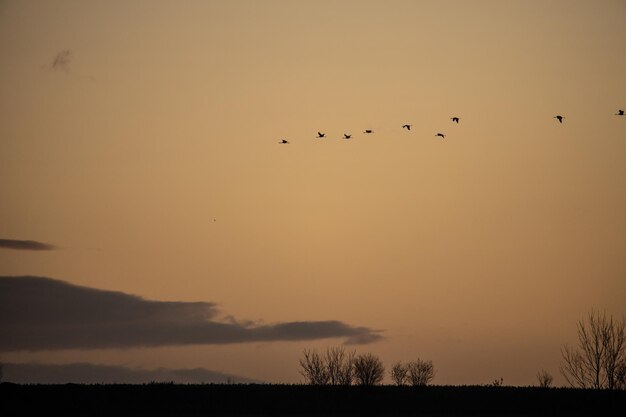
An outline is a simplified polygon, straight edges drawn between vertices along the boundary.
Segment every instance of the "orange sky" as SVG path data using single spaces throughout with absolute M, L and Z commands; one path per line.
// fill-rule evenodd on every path
M 575 341 L 575 322 L 594 307 L 622 317 L 626 310 L 626 118 L 613 115 L 626 107 L 626 3 L 622 1 L 484 1 L 226 1 L 0 2 L 0 239 L 32 239 L 57 246 L 51 251 L 0 250 L 0 275 L 39 275 L 84 286 L 124 292 L 155 300 L 216 302 L 223 314 L 261 323 L 332 320 L 383 331 L 384 340 L 354 348 L 379 354 L 385 363 L 419 357 L 434 360 L 439 384 L 483 384 L 502 376 L 507 384 L 534 385 L 536 372 L 545 367 L 562 384 L 558 371 L 561 345 Z M 343 339 L 124 349 L 1 352 L 2 361 L 60 363 L 79 361 L 141 367 L 200 367 L 275 382 L 299 382 L 297 360 L 303 348 L 338 345 Z M 64 49 L 70 52 L 66 62 L 53 67 L 53 59 Z M 327 139 L 314 139 L 318 131 L 327 132 Z M 341 140 L 342 133 L 353 133 L 352 140 Z M 562 125 L 552 117 L 566 116 Z

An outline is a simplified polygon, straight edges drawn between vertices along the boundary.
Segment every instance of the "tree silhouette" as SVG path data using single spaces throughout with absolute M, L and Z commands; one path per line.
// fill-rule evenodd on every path
M 408 370 L 408 379 L 412 386 L 424 386 L 431 382 L 434 377 L 435 373 L 433 362 L 431 360 L 427 361 L 422 360 L 418 358 L 417 360 L 409 362 L 407 366 Z
M 384 377 L 384 372 L 385 370 L 382 362 L 378 357 L 370 353 L 362 354 L 355 357 L 354 362 L 354 375 L 355 381 L 358 385 L 367 386 L 371 386 L 380 384 Z
M 314 385 L 327 385 L 329 380 L 328 373 L 322 357 L 318 352 L 305 349 L 303 352 L 304 357 L 299 360 L 300 368 L 301 366 L 300 373 L 305 379 L 307 384 Z
M 614 320 L 612 316 L 607 317 L 605 313 L 598 313 L 591 311 L 587 317 L 587 321 L 581 320 L 577 323 L 578 343 L 576 347 L 564 346 L 561 351 L 563 360 L 560 367 L 560 371 L 568 383 L 573 387 L 604 389 L 617 389 L 623 385 L 626 362 L 626 323 L 624 319 L 620 321 Z
M 552 375 L 545 370 L 543 369 L 539 372 L 538 372 L 536 376 L 539 384 L 539 387 L 544 388 L 548 388 L 552 385 L 553 379 Z
M 620 365 L 616 368 L 616 381 L 615 388 L 625 390 L 626 388 L 626 361 L 622 361 Z
M 301 369 L 300 373 L 305 379 L 307 384 L 316 385 L 352 385 L 354 378 L 354 365 L 355 351 L 348 352 L 342 347 L 335 347 L 331 348 L 327 348 L 323 355 L 314 350 L 303 350 L 303 358 L 299 361 Z
M 343 347 L 335 347 L 326 349 L 324 357 L 324 362 L 328 376 L 328 384 L 333 385 L 351 385 L 354 377 L 354 360 L 356 351 L 346 352 Z
M 408 369 L 406 365 L 399 361 L 394 364 L 393 365 L 390 371 L 390 375 L 392 380 L 394 384 L 398 386 L 402 386 L 406 384 L 408 379 Z

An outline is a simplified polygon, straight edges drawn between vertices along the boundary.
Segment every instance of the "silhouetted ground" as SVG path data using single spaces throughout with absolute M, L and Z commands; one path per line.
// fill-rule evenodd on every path
M 456 387 L 438 386 L 418 388 L 385 386 L 372 388 L 350 387 L 316 387 L 297 385 L 186 385 L 164 384 L 129 385 L 20 385 L 5 383 L 0 385 L 0 414 L 4 416 L 32 415 L 95 416 L 236 416 L 360 416 L 364 415 L 405 416 L 626 416 L 626 391 L 605 391 L 500 387 Z

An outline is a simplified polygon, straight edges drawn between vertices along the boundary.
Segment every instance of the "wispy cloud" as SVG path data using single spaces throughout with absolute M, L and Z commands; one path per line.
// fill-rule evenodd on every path
M 72 53 L 69 49 L 65 49 L 60 51 L 55 55 L 50 64 L 49 68 L 54 71 L 62 71 L 69 72 L 69 67 L 73 57 Z
M 68 75 L 77 80 L 88 80 L 92 82 L 96 82 L 96 78 L 92 75 L 85 75 L 81 73 L 76 73 L 74 62 L 74 53 L 69 49 L 65 49 L 56 53 L 49 63 L 40 67 L 44 70 L 47 70 L 53 72 L 63 72 Z
M 19 250 L 52 250 L 56 248 L 54 246 L 46 243 L 30 240 L 22 240 L 4 239 L 0 239 L 0 248 Z
M 86 363 L 60 364 L 49 364 L 29 363 L 25 364 L 5 363 L 3 367 L 3 379 L 8 382 L 24 384 L 54 384 L 77 383 L 85 384 L 112 383 L 120 383 L 137 384 L 153 382 L 172 382 L 184 384 L 203 383 L 254 383 L 259 381 L 235 375 L 227 374 L 202 368 L 186 369 L 175 369 L 161 368 L 148 370 L 108 365 L 101 365 Z
M 343 338 L 346 344 L 360 344 L 369 343 L 382 339 L 380 332 L 366 327 L 357 327 L 338 321 L 297 321 L 255 326 L 252 322 L 220 319 L 222 314 L 212 302 L 174 302 L 154 301 L 123 293 L 77 286 L 53 279 L 40 277 L 0 277 L 0 325 L 3 334 L 0 340 L 0 351 L 116 348 L 200 344 L 223 344 L 268 341 L 285 341 L 312 340 L 328 338 Z

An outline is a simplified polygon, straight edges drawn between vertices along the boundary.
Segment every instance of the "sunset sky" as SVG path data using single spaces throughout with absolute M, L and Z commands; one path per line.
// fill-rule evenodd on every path
M 614 114 L 626 107 L 626 1 L 375 0 L 59 1 L 0 1 L 0 249 L 1 325 L 6 336 L 0 343 L 0 362 L 18 364 L 90 364 L 146 370 L 199 368 L 266 382 L 299 383 L 298 360 L 304 348 L 339 346 L 379 355 L 389 370 L 395 360 L 432 359 L 438 384 L 486 384 L 501 376 L 506 384 L 531 386 L 542 367 L 554 375 L 557 386 L 565 383 L 558 371 L 561 347 L 576 340 L 576 322 L 593 308 L 621 317 L 626 314 L 626 118 Z M 17 247 L 9 241 L 34 241 Z

